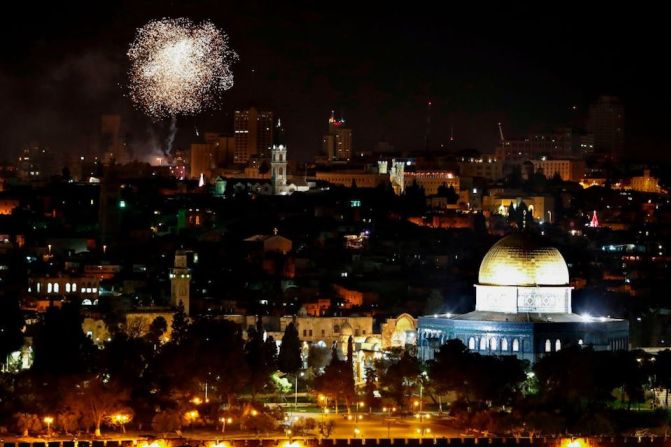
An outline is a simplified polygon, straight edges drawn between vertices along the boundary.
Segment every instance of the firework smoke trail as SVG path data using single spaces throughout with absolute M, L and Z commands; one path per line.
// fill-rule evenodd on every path
M 164 155 L 169 155 L 172 153 L 172 149 L 177 131 L 178 130 L 177 125 L 177 120 L 174 114 L 171 119 L 168 136 L 166 140 L 166 147 L 164 150 Z

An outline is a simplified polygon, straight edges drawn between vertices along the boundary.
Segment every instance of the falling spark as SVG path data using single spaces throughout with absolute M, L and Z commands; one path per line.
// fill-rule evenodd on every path
M 187 18 L 165 19 L 151 21 L 139 29 L 127 53 L 131 63 L 129 74 L 129 85 L 130 95 L 135 104 L 151 117 L 157 119 L 179 115 L 193 115 L 213 106 L 220 94 L 232 87 L 233 81 L 231 65 L 237 58 L 237 54 L 229 47 L 228 36 L 208 20 L 195 24 Z

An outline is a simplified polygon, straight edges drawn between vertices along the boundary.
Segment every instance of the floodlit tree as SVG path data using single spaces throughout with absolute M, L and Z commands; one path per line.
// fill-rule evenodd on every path
M 155 348 L 161 344 L 162 337 L 167 331 L 168 327 L 167 322 L 164 317 L 159 315 L 152 321 L 150 325 L 148 330 L 147 337 L 152 344 L 153 344 Z
M 129 399 L 129 391 L 112 382 L 105 383 L 97 377 L 91 378 L 78 382 L 68 389 L 64 389 L 63 404 L 73 411 L 90 418 L 94 428 L 96 436 L 101 436 L 101 428 L 103 423 L 110 417 L 115 414 L 132 414 L 132 410 L 128 407 Z
M 27 437 L 31 432 L 36 433 L 42 430 L 42 422 L 40 418 L 35 414 L 27 413 L 19 413 L 14 416 L 16 424 L 17 430 L 21 433 L 23 437 Z

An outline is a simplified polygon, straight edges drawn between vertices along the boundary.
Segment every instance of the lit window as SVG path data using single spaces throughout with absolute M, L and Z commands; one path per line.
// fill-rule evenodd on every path
M 53 287 L 52 283 L 48 283 L 47 286 L 47 293 L 52 293 L 53 291 Z
M 475 350 L 475 339 L 472 337 L 470 337 L 468 343 L 468 348 L 471 350 Z
M 504 339 L 501 340 L 501 350 L 503 351 L 507 351 L 508 349 L 508 340 L 504 338 Z
M 490 349 L 494 351 L 497 350 L 498 346 L 497 345 L 497 339 L 494 337 L 490 339 Z
M 58 283 L 54 283 L 53 287 L 54 293 L 59 293 L 59 290 L 60 288 Z
M 519 350 L 519 340 L 517 339 L 513 339 L 512 346 L 512 351 L 514 352 L 518 352 Z
M 72 291 L 75 292 L 77 291 L 77 285 L 78 284 L 74 283 L 72 285 Z
M 560 351 L 561 349 L 561 342 L 558 338 L 555 342 L 555 351 Z
M 545 344 L 545 352 L 551 352 L 551 341 L 548 339 L 546 339 Z
M 484 337 L 480 339 L 480 341 L 479 346 L 480 350 L 486 350 L 487 346 L 486 339 Z
M 70 293 L 71 291 L 71 287 L 70 283 L 66 283 L 65 285 L 65 289 L 66 293 Z

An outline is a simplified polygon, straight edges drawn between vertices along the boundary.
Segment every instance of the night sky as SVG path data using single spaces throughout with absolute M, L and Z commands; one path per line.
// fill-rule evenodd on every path
M 431 146 L 447 143 L 452 125 L 457 147 L 492 151 L 498 137 L 496 122 L 503 121 L 506 136 L 512 137 L 579 122 L 587 104 L 601 94 L 619 95 L 625 103 L 627 142 L 630 153 L 665 161 L 671 158 L 667 124 L 671 119 L 666 19 L 661 10 L 621 8 L 613 2 L 601 4 L 602 9 L 587 10 L 581 3 L 553 3 L 551 8 L 513 2 L 456 6 L 451 2 L 265 2 L 181 1 L 101 1 L 85 3 L 51 2 L 47 7 L 24 1 L 15 14 L 6 10 L 0 24 L 2 59 L 0 63 L 0 159 L 13 158 L 26 143 L 34 142 L 71 153 L 82 153 L 96 135 L 100 113 L 119 113 L 124 116 L 130 140 L 137 150 L 149 150 L 151 134 L 161 135 L 161 123 L 153 123 L 132 107 L 125 91 L 126 51 L 137 27 L 154 18 L 187 16 L 195 20 L 208 18 L 227 32 L 241 60 L 234 66 L 235 86 L 221 98 L 220 109 L 196 117 L 179 119 L 178 147 L 195 139 L 194 129 L 232 131 L 232 110 L 252 104 L 275 110 L 284 121 L 291 158 L 307 159 L 319 150 L 330 109 L 342 114 L 352 128 L 354 149 L 366 149 L 383 139 L 400 149 L 423 148 L 427 100 L 433 101 Z

